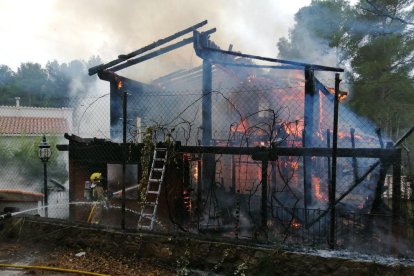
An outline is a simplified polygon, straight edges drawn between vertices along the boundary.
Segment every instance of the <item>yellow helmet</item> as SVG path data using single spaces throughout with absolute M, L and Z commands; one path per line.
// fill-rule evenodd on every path
M 102 180 L 102 174 L 98 172 L 96 172 L 92 174 L 91 173 L 90 180 L 93 182 Z

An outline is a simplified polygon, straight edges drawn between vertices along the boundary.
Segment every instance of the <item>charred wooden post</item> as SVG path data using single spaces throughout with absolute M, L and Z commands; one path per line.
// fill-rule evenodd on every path
M 203 60 L 202 93 L 202 145 L 206 146 L 210 145 L 212 138 L 212 65 L 208 58 L 206 55 L 202 55 Z M 207 189 L 207 187 L 214 184 L 214 162 L 215 162 L 213 154 L 203 154 L 202 171 L 202 190 Z M 200 38 L 202 45 L 208 45 L 209 41 L 208 36 L 203 33 Z
M 122 116 L 120 106 L 122 106 L 122 99 L 117 92 L 118 92 L 117 81 L 116 82 L 115 80 L 110 82 L 110 131 L 110 135 L 111 139 L 113 139 L 117 137 L 119 137 L 120 133 L 119 132 L 119 128 L 115 127 L 118 125 L 119 121 Z
M 261 180 L 262 184 L 261 197 L 261 226 L 264 231 L 267 227 L 267 202 L 268 194 L 267 196 L 268 186 L 267 179 L 268 161 L 267 159 L 263 159 L 262 162 Z
M 315 92 L 314 73 L 315 72 L 308 67 L 305 67 L 305 90 L 304 113 L 304 135 L 303 139 L 304 143 L 303 147 L 313 147 L 312 143 L 314 130 L 314 96 Z M 308 206 L 312 204 L 312 162 L 310 157 L 304 157 L 303 161 L 304 165 L 304 207 L 306 210 Z
M 123 142 L 122 147 L 123 151 L 122 170 L 122 187 L 121 220 L 121 228 L 125 230 L 125 222 L 126 200 L 126 196 L 125 192 L 126 186 L 126 174 L 127 150 L 127 141 L 126 137 L 127 125 L 127 91 L 124 87 L 123 92 L 123 132 L 122 130 L 123 136 Z M 118 89 L 122 89 L 122 82 L 120 81 L 119 80 Z
M 305 141 L 306 147 L 312 147 L 313 134 L 314 130 L 314 97 L 315 93 L 314 74 L 313 70 L 306 67 L 305 70 L 305 89 L 304 112 L 304 129 L 307 134 L 307 137 L 305 137 Z
M 327 173 L 328 179 L 328 183 L 331 183 L 332 178 L 331 169 L 330 171 L 331 165 L 331 159 L 328 155 L 327 160 L 328 175 Z M 331 146 L 331 138 L 330 131 L 328 128 L 326 132 L 327 142 L 327 148 L 330 148 Z M 331 194 L 330 188 L 331 188 L 329 184 L 328 186 L 328 194 Z
M 335 226 L 336 212 L 335 208 L 336 194 L 336 185 L 337 165 L 337 161 L 338 147 L 337 143 L 338 135 L 338 127 L 339 105 L 339 86 L 340 82 L 339 73 L 335 73 L 335 88 L 334 107 L 333 130 L 333 134 L 332 157 L 332 174 L 331 187 L 329 190 L 332 192 L 329 194 L 330 216 L 330 222 L 329 243 L 330 249 L 334 249 L 335 245 Z
M 212 136 L 212 82 L 212 65 L 206 58 L 203 62 L 203 76 L 202 83 L 203 81 L 202 96 L 203 96 L 202 103 L 202 143 L 205 147 L 205 145 L 210 145 L 211 140 Z
M 191 187 L 190 174 L 191 176 L 190 165 L 190 159 L 189 155 L 185 154 L 184 153 L 182 157 L 183 163 L 182 178 L 183 186 L 186 188 Z
M 400 220 L 401 214 L 401 149 L 399 149 L 398 153 L 394 155 L 393 162 L 393 176 L 392 181 L 393 179 L 392 188 L 392 219 L 393 223 L 392 232 L 393 236 L 392 251 L 393 254 L 398 254 L 398 247 L 401 230 Z
M 202 189 L 201 174 L 202 170 L 201 161 L 199 158 L 197 161 L 197 173 L 198 171 L 197 178 L 197 200 L 196 202 L 197 206 L 196 213 L 198 218 L 198 222 L 197 225 L 199 231 L 200 229 L 200 223 L 202 216 L 203 203 L 202 198 Z

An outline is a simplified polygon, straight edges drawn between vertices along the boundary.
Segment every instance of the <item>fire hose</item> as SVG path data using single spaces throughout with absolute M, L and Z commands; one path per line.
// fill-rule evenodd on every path
M 22 265 L 9 264 L 0 264 L 0 267 L 8 268 L 7 267 L 13 268 L 28 269 L 33 269 L 46 270 L 63 272 L 74 273 L 84 275 L 104 276 L 109 276 L 109 274 L 103 274 L 92 272 L 78 270 L 72 269 L 68 269 L 55 267 L 43 266 Z
M 12 216 L 13 215 L 9 212 L 1 215 L 0 216 L 0 221 L 4 220 L 8 218 L 11 218 Z

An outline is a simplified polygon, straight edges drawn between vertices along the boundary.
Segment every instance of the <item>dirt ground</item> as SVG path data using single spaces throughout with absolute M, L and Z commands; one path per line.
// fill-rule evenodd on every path
M 0 242 L 0 264 L 9 264 L 31 266 L 43 266 L 61 268 L 111 275 L 175 275 L 177 274 L 173 267 L 167 267 L 156 262 L 152 259 L 145 259 L 132 256 L 114 256 L 106 252 L 100 252 L 94 249 L 86 248 L 81 250 L 77 249 L 57 247 L 53 248 L 42 246 L 38 244 L 17 242 Z M 31 268 L 27 269 L 19 269 L 8 267 L 0 267 L 0 275 L 85 275 L 80 273 L 77 274 L 65 272 L 51 271 Z

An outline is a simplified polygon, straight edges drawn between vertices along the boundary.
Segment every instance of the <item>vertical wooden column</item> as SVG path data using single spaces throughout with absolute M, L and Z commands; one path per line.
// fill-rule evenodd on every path
M 202 70 L 203 68 L 202 83 L 202 145 L 207 146 L 211 144 L 212 136 L 212 65 L 207 56 L 203 56 L 203 61 Z M 207 187 L 214 184 L 214 162 L 215 162 L 213 154 L 203 154 L 202 161 L 202 175 L 201 188 L 202 192 L 206 191 Z M 202 39 L 204 45 L 208 45 L 208 39 L 205 35 L 200 39 Z
M 210 144 L 212 136 L 212 78 L 212 64 L 208 60 L 204 59 L 202 67 L 203 68 L 202 87 L 202 97 L 203 95 L 202 102 L 202 142 L 203 146 L 211 145 Z
M 261 225 L 263 229 L 267 229 L 267 204 L 268 192 L 267 194 L 268 186 L 267 178 L 268 162 L 268 158 L 267 160 L 266 158 L 262 160 L 261 182 L 262 180 L 261 199 Z
M 314 75 L 314 71 L 308 68 L 305 68 L 305 88 L 304 111 L 304 120 L 303 143 L 303 147 L 312 147 L 312 143 L 314 132 L 314 96 L 315 92 Z M 307 209 L 312 203 L 312 166 L 311 157 L 307 156 L 303 156 L 304 167 L 304 208 Z
M 398 149 L 398 153 L 393 156 L 393 171 L 392 194 L 392 232 L 393 236 L 392 247 L 392 253 L 397 256 L 398 252 L 398 247 L 401 230 L 400 220 L 401 214 L 401 149 Z
M 122 193 L 121 214 L 121 229 L 125 229 L 125 225 L 126 205 L 126 171 L 127 149 L 127 142 L 126 144 L 127 139 L 126 135 L 127 135 L 127 96 L 128 98 L 127 90 L 124 88 L 122 93 L 123 97 L 123 127 L 122 134 L 123 132 L 122 149 Z M 117 86 L 121 89 L 123 87 Z
M 110 138 L 113 139 L 117 139 L 119 136 L 119 132 L 120 130 L 118 126 L 120 118 L 122 117 L 122 109 L 120 109 L 120 106 L 122 106 L 122 97 L 120 97 L 118 93 L 119 93 L 117 86 L 117 82 L 114 80 L 110 82 Z
M 332 178 L 330 185 L 329 203 L 330 209 L 330 219 L 329 244 L 330 248 L 333 249 L 335 248 L 335 244 L 336 214 L 335 204 L 336 200 L 336 189 L 337 167 L 337 150 L 338 146 L 337 144 L 338 136 L 339 102 L 339 84 L 340 82 L 339 73 L 335 73 L 335 85 L 334 108 L 333 129 L 332 160 L 332 170 L 331 174 Z

